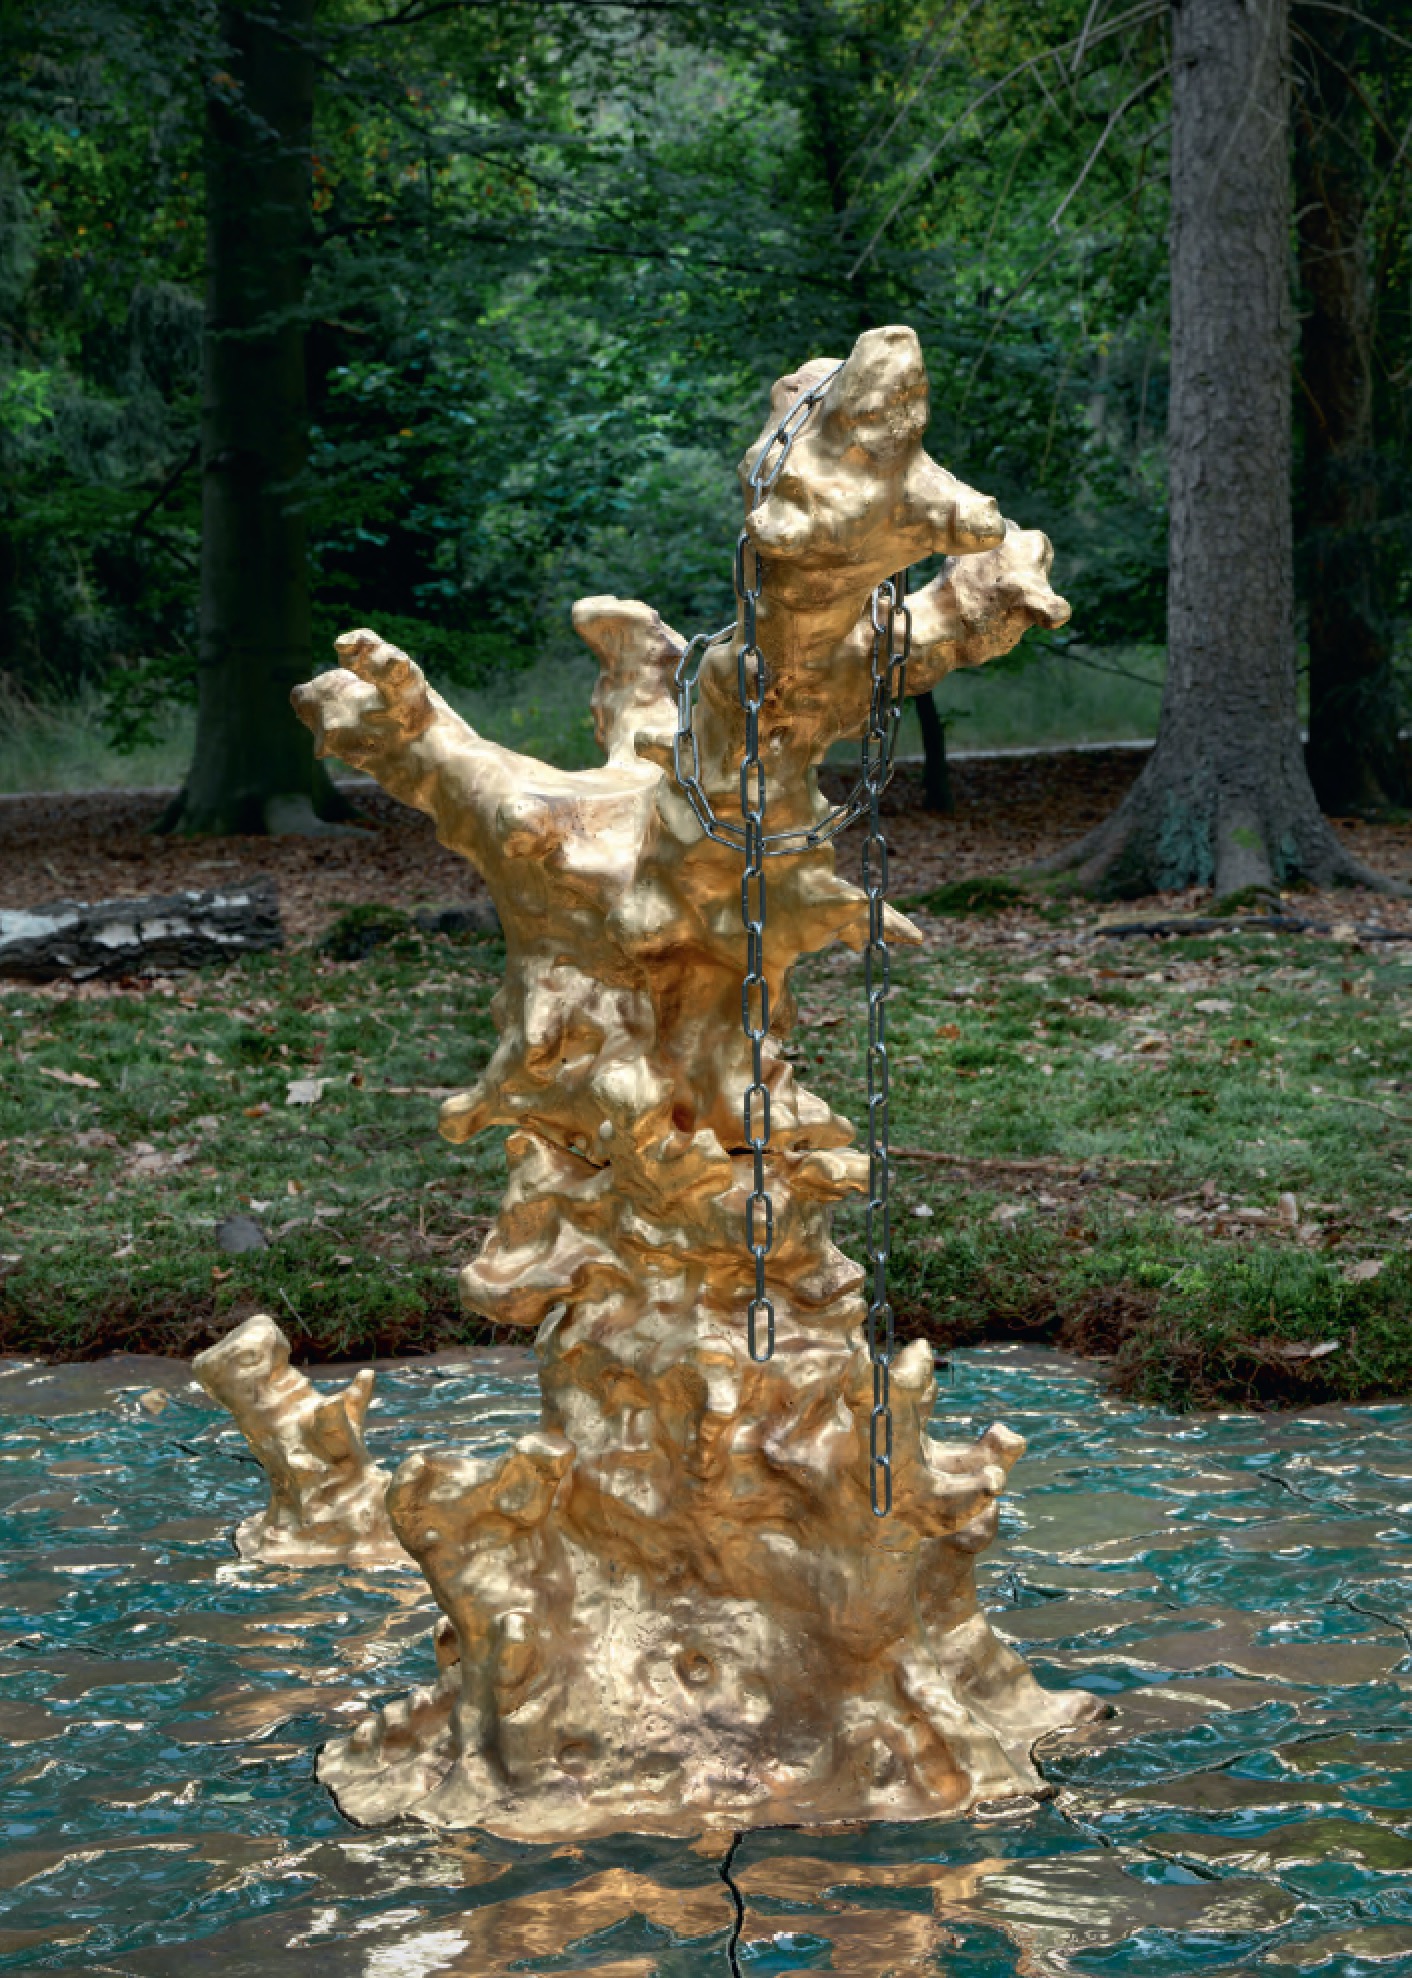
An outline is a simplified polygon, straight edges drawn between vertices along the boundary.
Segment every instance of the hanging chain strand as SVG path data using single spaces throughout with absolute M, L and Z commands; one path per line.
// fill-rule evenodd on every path
M 703 786 L 693 717 L 696 686 L 705 652 L 734 634 L 735 624 L 689 641 L 676 667 L 677 725 L 673 743 L 673 772 L 703 830 L 712 839 L 743 853 L 741 915 L 747 943 L 741 1002 L 742 1028 L 750 1050 L 751 1080 L 743 1096 L 742 1126 L 753 1169 L 745 1213 L 746 1242 L 754 1264 L 754 1291 L 748 1309 L 748 1348 L 752 1361 L 768 1362 L 775 1349 L 775 1309 L 766 1284 L 766 1262 L 773 1244 L 774 1220 L 765 1164 L 771 1133 L 770 1093 L 764 1077 L 764 1048 L 772 1017 L 763 955 L 767 913 L 765 859 L 824 845 L 864 812 L 870 818 L 862 865 L 869 917 L 864 967 L 868 1020 L 867 1061 L 869 1183 L 866 1222 L 869 1294 L 867 1336 L 874 1385 L 868 1442 L 872 1512 L 881 1519 L 891 1512 L 893 1433 L 889 1386 L 895 1322 L 886 1284 L 890 1243 L 889 1067 L 885 1019 L 890 977 L 885 932 L 887 848 L 880 821 L 880 798 L 891 776 L 904 704 L 912 618 L 905 600 L 905 570 L 877 585 L 871 600 L 872 643 L 869 715 L 861 747 L 861 775 L 847 798 L 816 825 L 766 832 L 767 788 L 760 748 L 760 716 L 768 684 L 767 665 L 758 643 L 758 607 L 764 583 L 763 562 L 743 528 L 736 544 L 734 575 L 740 627 L 736 682 L 746 735 L 739 777 L 740 825 L 718 817 Z M 751 511 L 772 490 L 811 412 L 841 366 L 837 365 L 794 403 L 764 445 L 748 478 Z
M 748 1309 L 748 1348 L 752 1361 L 763 1362 L 772 1358 L 775 1341 L 775 1311 L 766 1289 L 766 1260 L 773 1241 L 773 1204 L 766 1185 L 765 1158 L 771 1132 L 770 1095 L 764 1079 L 764 1043 L 771 1021 L 768 985 L 764 970 L 764 941 L 766 918 L 766 883 L 764 863 L 765 775 L 759 752 L 759 717 L 765 690 L 765 665 L 756 640 L 757 607 L 762 585 L 761 563 L 742 529 L 735 555 L 735 585 L 741 608 L 742 636 L 737 658 L 737 686 L 745 724 L 745 745 L 739 780 L 745 859 L 741 883 L 741 914 L 746 936 L 746 969 L 742 985 L 742 1024 L 751 1054 L 751 1081 L 743 1097 L 743 1132 L 752 1160 L 752 1184 L 745 1215 L 747 1244 L 754 1262 L 754 1293 Z M 746 575 L 747 559 L 753 560 L 753 582 Z M 759 1332 L 762 1316 L 764 1323 L 763 1346 Z
M 911 640 L 911 613 L 905 601 L 905 570 L 879 585 L 872 598 L 871 706 L 862 748 L 862 766 L 869 799 L 869 830 L 863 846 L 863 881 L 868 904 L 868 938 L 863 954 L 868 1025 L 866 1068 L 868 1119 L 869 1189 L 865 1221 L 865 1242 L 869 1282 L 867 1337 L 874 1384 L 869 1436 L 871 1502 L 875 1517 L 887 1517 L 892 1507 L 893 1424 L 890 1403 L 890 1367 L 894 1350 L 894 1316 L 886 1288 L 890 1247 L 890 1157 L 889 1124 L 890 1072 L 886 1025 L 891 963 L 885 937 L 885 900 L 888 876 L 887 846 L 881 823 L 880 800 L 887 782 L 904 699 Z
M 772 1359 L 775 1345 L 775 1310 L 766 1288 L 766 1261 L 773 1243 L 773 1203 L 767 1187 L 765 1160 L 771 1133 L 770 1093 L 764 1078 L 764 1044 L 772 1021 L 764 961 L 766 913 L 766 778 L 760 755 L 759 718 L 767 687 L 767 668 L 757 640 L 757 610 L 763 584 L 763 564 L 744 527 L 736 541 L 734 581 L 742 633 L 737 654 L 737 686 L 746 735 L 739 779 L 744 864 L 741 883 L 741 915 L 746 937 L 746 966 L 741 995 L 742 1027 L 750 1049 L 751 1079 L 742 1099 L 743 1134 L 752 1162 L 751 1188 L 745 1210 L 746 1243 L 754 1264 L 754 1290 L 748 1309 L 748 1351 L 758 1364 Z M 839 367 L 835 367 L 791 407 L 762 448 L 748 476 L 750 511 L 773 489 L 812 410 Z M 678 737 L 674 747 L 674 762 L 681 782 L 683 692 L 695 770 L 699 768 L 694 734 L 690 731 L 691 682 L 682 687 L 685 655 L 678 668 Z M 702 793 L 698 776 L 693 776 L 687 790 Z

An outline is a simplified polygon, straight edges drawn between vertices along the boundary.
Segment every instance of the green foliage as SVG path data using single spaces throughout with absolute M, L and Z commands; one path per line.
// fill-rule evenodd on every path
M 339 628 L 375 622 L 448 683 L 479 690 L 572 650 L 568 606 L 594 591 L 645 596 L 684 632 L 719 623 L 730 609 L 729 550 L 740 499 L 727 467 L 755 432 L 768 383 L 812 352 L 842 352 L 865 325 L 905 319 L 919 330 L 933 380 L 932 451 L 1056 542 L 1056 583 L 1075 608 L 1069 632 L 1025 641 L 1010 666 L 1074 650 L 1161 643 L 1166 589 L 1166 29 L 1161 13 L 1059 0 L 994 0 L 941 18 L 921 0 L 762 0 L 746 12 L 724 0 L 623 8 L 538 0 L 392 9 L 372 0 L 334 0 L 321 10 L 307 334 L 312 456 L 296 499 L 310 518 L 316 665 Z M 152 0 L 74 0 L 0 24 L 5 119 L 0 171 L 0 665 L 42 690 L 104 681 L 115 743 L 144 747 L 193 694 L 200 478 L 189 458 L 198 422 L 202 263 L 201 77 L 222 72 L 216 10 Z M 1405 176 L 1395 144 L 1379 169 L 1379 419 L 1388 436 L 1389 507 L 1400 501 L 1409 349 Z M 1405 126 L 1412 67 L 1390 40 L 1366 91 L 1372 147 Z M 1379 540 L 1407 605 L 1406 532 L 1390 523 Z
M 1098 37 L 1062 105 L 1030 65 L 1049 45 L 1073 46 L 1087 8 L 1075 0 L 969 10 L 942 38 L 921 0 L 769 0 L 746 15 L 721 0 L 643 11 L 520 1 L 389 14 L 371 0 L 340 0 L 321 11 L 308 338 L 313 456 L 297 499 L 309 514 L 315 587 L 314 664 L 337 629 L 372 621 L 448 682 L 475 689 L 570 651 L 573 598 L 604 590 L 647 597 L 684 631 L 719 623 L 730 607 L 729 554 L 740 499 L 726 466 L 754 433 L 767 384 L 813 351 L 843 350 L 866 324 L 903 319 L 919 328 L 935 382 L 933 445 L 962 474 L 1056 537 L 1062 583 L 1088 640 L 1161 636 L 1163 383 L 1161 174 L 1118 141 L 1104 146 L 1056 234 L 1047 226 L 1115 104 L 1161 49 L 1153 26 Z M 0 291 L 11 303 L 0 372 L 0 665 L 57 690 L 102 680 L 118 747 L 147 746 L 193 692 L 200 487 L 194 466 L 201 306 L 201 76 L 222 73 L 216 12 L 160 0 L 76 0 L 69 9 L 5 27 L 10 112 L 0 153 Z

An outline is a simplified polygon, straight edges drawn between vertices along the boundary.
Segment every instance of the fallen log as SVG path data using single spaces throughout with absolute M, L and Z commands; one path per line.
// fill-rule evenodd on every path
M 65 978 L 75 981 L 184 970 L 283 945 L 276 885 L 263 877 L 239 885 L 161 896 L 93 902 L 61 900 L 26 909 L 0 909 L 0 976 L 39 982 Z

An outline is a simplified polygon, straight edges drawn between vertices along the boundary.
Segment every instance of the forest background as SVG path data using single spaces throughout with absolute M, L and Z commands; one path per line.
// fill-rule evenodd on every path
M 1100 738 L 1153 732 L 1165 669 L 1170 61 L 1166 4 L 1109 0 L 574 0 L 272 0 L 264 7 L 177 6 L 168 0 L 49 0 L 5 9 L 0 74 L 0 787 L 181 779 L 202 654 L 202 323 L 222 279 L 246 304 L 225 386 L 233 436 L 282 405 L 292 438 L 272 475 L 296 572 L 270 559 L 256 585 L 235 541 L 227 605 L 275 655 L 275 694 L 244 693 L 272 747 L 290 678 L 306 677 L 348 622 L 374 622 L 507 738 L 576 766 L 595 759 L 568 606 L 604 588 L 648 599 L 686 632 L 725 616 L 737 499 L 728 467 L 753 433 L 771 379 L 881 321 L 915 325 L 933 377 L 932 453 L 1054 540 L 1073 625 L 942 691 L 954 743 Z M 1412 48 L 1389 1 L 1296 0 L 1291 156 L 1300 323 L 1295 362 L 1295 514 L 1303 667 L 1322 601 L 1361 670 L 1336 709 L 1316 690 L 1310 725 L 1335 741 L 1332 804 L 1405 802 L 1407 776 L 1386 745 L 1400 724 L 1408 663 L 1407 390 L 1412 327 L 1407 170 Z M 296 172 L 283 202 L 240 172 L 273 114 Z M 278 72 L 273 109 L 259 96 L 261 44 Z

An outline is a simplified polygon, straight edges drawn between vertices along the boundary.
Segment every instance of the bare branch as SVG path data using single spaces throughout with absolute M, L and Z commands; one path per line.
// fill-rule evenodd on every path
M 961 404 L 962 411 L 969 398 L 971 386 L 1011 311 L 1040 275 L 1071 243 L 1070 238 L 1062 236 L 1033 266 L 1007 297 L 980 351 L 970 367 L 970 377 Z M 1125 192 L 1121 198 L 1113 202 L 1089 223 L 1095 228 L 1129 201 L 1131 193 Z M 1145 174 L 1132 190 L 1139 193 L 1149 184 L 1155 182 L 1162 174 Z
M 941 62 L 953 46 L 966 22 L 979 7 L 985 4 L 985 0 L 969 0 L 964 13 L 954 24 L 951 34 L 943 39 L 904 103 L 899 106 L 893 118 L 881 135 L 873 138 L 864 155 L 857 161 L 857 171 L 860 176 L 877 154 L 886 144 L 909 114 Z
M 1171 73 L 1170 64 L 1164 64 L 1161 68 L 1142 80 L 1110 115 L 1104 129 L 1091 151 L 1080 172 L 1051 218 L 1049 225 L 1056 232 L 1064 214 L 1081 189 L 1112 134 L 1127 111 L 1149 91 Z
M 1076 77 L 1086 51 L 1089 35 L 1103 0 L 1092 0 L 1078 39 L 1077 47 L 1070 69 L 1071 76 Z
M 1340 4 L 1340 0 L 1295 0 L 1295 5 L 1340 16 L 1354 21 L 1373 30 L 1401 47 L 1412 50 L 1412 38 L 1399 34 L 1384 24 L 1348 5 Z
M 1051 48 L 1017 65 L 970 102 L 951 122 L 897 195 L 885 215 L 848 271 L 847 279 L 852 280 L 871 257 L 893 219 L 928 175 L 937 158 L 953 136 L 984 104 L 1019 77 L 1064 54 L 1076 45 L 1077 38 Z M 1106 23 L 1090 36 L 1090 46 L 1110 38 L 1125 28 L 1165 14 L 1167 0 L 1138 0 L 1138 4 Z

